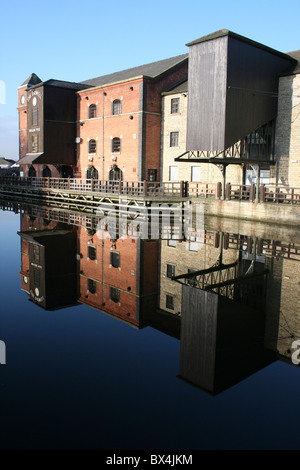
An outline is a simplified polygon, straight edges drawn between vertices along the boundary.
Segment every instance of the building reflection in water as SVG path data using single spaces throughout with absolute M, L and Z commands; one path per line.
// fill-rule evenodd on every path
M 152 327 L 180 339 L 180 352 L 179 377 L 213 394 L 223 391 L 276 360 L 280 359 L 293 366 L 291 359 L 293 339 L 300 339 L 300 330 L 298 264 L 300 257 L 300 241 L 285 234 L 285 239 L 280 235 L 277 240 L 255 236 L 240 232 L 236 234 L 213 230 L 205 230 L 198 234 L 192 227 L 184 239 L 164 237 L 172 232 L 172 227 L 166 227 L 158 240 L 141 240 L 139 236 L 123 237 L 122 233 L 110 233 L 110 227 L 104 225 L 97 230 L 99 220 L 95 216 L 36 206 L 28 206 L 21 210 L 21 286 L 33 302 L 47 309 L 60 308 L 78 303 L 83 303 L 115 317 L 137 328 Z M 7 205 L 3 208 L 11 210 L 12 206 Z

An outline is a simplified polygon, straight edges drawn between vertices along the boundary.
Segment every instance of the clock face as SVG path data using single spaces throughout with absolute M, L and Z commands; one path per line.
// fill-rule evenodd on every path
M 32 101 L 33 106 L 36 106 L 37 102 L 37 98 L 35 96 Z
M 25 104 L 25 95 L 22 94 L 20 98 L 20 104 L 23 105 Z

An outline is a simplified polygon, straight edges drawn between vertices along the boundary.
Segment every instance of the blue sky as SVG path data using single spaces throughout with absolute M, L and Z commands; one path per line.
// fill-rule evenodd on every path
M 300 49 L 300 35 L 299 24 L 300 4 L 299 0 L 253 0 L 249 2 L 238 0 L 189 0 L 181 1 L 175 0 L 127 1 L 115 0 L 111 2 L 99 0 L 90 0 L 86 2 L 75 0 L 52 0 L 48 2 L 32 0 L 28 3 L 18 0 L 0 0 L 1 37 L 0 60 L 0 103 L 2 103 L 1 88 L 5 84 L 5 104 L 0 104 L 0 156 L 18 159 L 18 149 L 17 87 L 34 71 L 42 80 L 53 78 L 71 81 L 79 81 L 189 52 L 186 43 L 202 36 L 223 28 L 230 30 L 283 52 Z

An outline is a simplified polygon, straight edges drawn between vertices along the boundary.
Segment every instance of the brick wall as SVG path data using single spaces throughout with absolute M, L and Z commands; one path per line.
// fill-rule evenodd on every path
M 138 173 L 139 120 L 139 113 L 140 79 L 83 92 L 78 93 L 78 113 L 77 136 L 81 138 L 81 142 L 77 146 L 77 159 L 78 175 L 85 179 L 88 166 L 93 165 L 98 171 L 99 179 L 108 179 L 108 175 L 112 164 L 116 164 L 123 172 L 123 179 L 129 181 L 136 181 Z M 112 102 L 117 99 L 121 100 L 122 106 L 122 113 L 119 115 L 112 115 Z M 112 152 L 112 138 L 117 137 L 121 139 L 121 148 L 120 152 Z M 97 117 L 88 119 L 88 109 L 91 104 L 97 105 Z M 89 153 L 89 140 L 96 140 L 97 145 L 96 153 Z M 104 101 L 104 131 L 103 128 L 103 99 Z M 104 133 L 104 150 L 103 147 L 103 131 Z M 107 95 L 102 95 L 104 91 Z
M 23 157 L 27 152 L 27 95 L 26 86 L 23 86 L 18 88 L 18 106 L 17 108 L 19 116 L 19 158 Z M 25 99 L 25 103 L 21 104 L 20 100 L 22 95 L 24 95 Z

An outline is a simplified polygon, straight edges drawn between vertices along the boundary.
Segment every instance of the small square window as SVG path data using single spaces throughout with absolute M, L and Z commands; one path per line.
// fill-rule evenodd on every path
M 34 285 L 35 287 L 39 287 L 40 285 L 40 271 L 38 269 L 34 269 Z
M 117 99 L 113 101 L 112 106 L 112 114 L 114 115 L 118 115 L 122 113 L 122 104 L 121 100 Z
M 177 243 L 176 240 L 170 239 L 169 238 L 167 245 L 168 243 L 168 246 L 172 247 L 176 247 Z
M 178 181 L 178 167 L 176 166 L 170 166 L 169 169 L 169 181 Z
M 88 148 L 88 152 L 89 154 L 96 153 L 97 145 L 96 140 L 92 139 L 90 141 L 89 139 Z
M 118 303 L 120 302 L 120 290 L 116 288 L 112 287 L 110 287 L 110 298 L 113 302 Z
M 91 104 L 88 109 L 88 117 L 91 118 L 95 118 L 97 115 L 97 108 L 96 104 Z
M 191 181 L 194 182 L 200 182 L 201 180 L 201 170 L 200 166 L 192 166 L 191 169 Z
M 189 243 L 188 247 L 189 251 L 198 251 L 199 249 L 198 243 L 196 242 L 189 242 Z
M 171 277 L 175 276 L 175 265 L 169 264 L 167 264 L 167 277 L 169 278 L 173 278 Z
M 96 292 L 96 282 L 94 280 L 90 279 L 88 279 L 87 283 L 88 291 L 93 294 L 97 293 Z
M 157 180 L 157 169 L 148 169 L 148 181 L 152 182 L 156 182 Z
M 180 99 L 178 98 L 175 98 L 171 99 L 171 114 L 178 113 L 179 111 L 179 105 Z
M 166 308 L 172 310 L 174 310 L 174 297 L 170 295 L 166 295 Z
M 179 136 L 179 132 L 177 131 L 175 132 L 170 132 L 170 147 L 178 147 Z
M 110 252 L 110 263 L 112 267 L 119 268 L 120 266 L 120 254 L 117 252 Z
M 96 247 L 92 246 L 88 246 L 88 257 L 89 259 L 94 261 L 95 259 L 96 261 Z
M 118 137 L 114 137 L 112 140 L 112 150 L 113 154 L 115 152 L 120 152 L 121 150 L 121 139 Z

